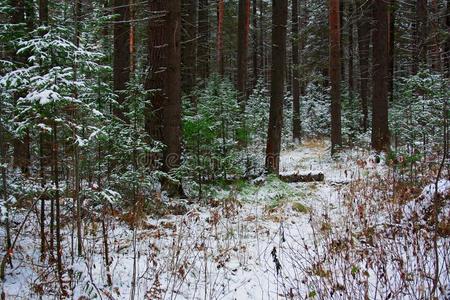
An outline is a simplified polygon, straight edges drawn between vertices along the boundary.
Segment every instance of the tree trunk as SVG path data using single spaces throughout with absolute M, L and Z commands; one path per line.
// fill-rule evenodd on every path
M 167 63 L 166 94 L 167 98 L 164 107 L 163 138 L 166 146 L 165 151 L 165 156 L 164 165 L 166 172 L 179 166 L 181 157 L 181 71 L 181 30 L 180 26 L 181 22 L 181 1 L 177 0 L 166 0 L 168 4 L 167 33 Z
M 449 78 L 450 78 L 450 35 L 448 35 L 445 44 L 445 54 L 444 58 L 446 69 L 446 77 Z M 446 13 L 446 19 L 445 24 L 446 22 L 446 28 L 447 32 L 450 32 L 450 0 L 447 0 Z
M 347 26 L 348 24 L 348 86 L 349 90 L 350 102 L 354 101 L 353 100 L 354 88 L 354 52 L 353 23 L 353 5 L 352 1 L 349 1 L 348 4 L 348 14 L 349 12 Z
M 55 205 L 55 210 L 56 232 L 56 253 L 57 265 L 58 277 L 61 289 L 61 293 L 63 290 L 62 276 L 63 272 L 62 261 L 63 252 L 62 254 L 61 240 L 60 205 L 59 182 L 59 168 L 58 157 L 59 149 L 57 133 L 57 125 L 54 120 L 53 129 L 53 176 L 54 174 L 53 182 L 55 189 L 54 199 Z
M 293 66 L 292 79 L 293 110 L 293 137 L 294 143 L 300 143 L 301 137 L 301 130 L 300 107 L 300 89 L 299 66 L 299 25 L 298 4 L 298 0 L 292 0 L 292 62 Z
M 389 147 L 388 107 L 389 87 L 389 66 L 390 62 L 389 51 L 389 10 L 390 4 L 386 1 L 374 1 L 373 14 L 376 25 L 374 29 L 373 44 L 373 89 L 372 93 L 373 109 L 372 132 L 372 146 L 375 151 L 388 151 Z
M 358 22 L 358 41 L 360 76 L 360 94 L 361 100 L 363 117 L 362 126 L 365 133 L 368 128 L 368 97 L 369 69 L 369 52 L 371 36 L 370 28 L 371 8 L 370 9 L 371 2 L 363 0 L 360 4 L 362 11 L 360 18 Z
M 129 41 L 130 63 L 130 73 L 134 73 L 135 69 L 136 62 L 136 58 L 135 37 L 136 33 L 135 16 L 135 12 L 137 3 L 135 3 L 135 0 L 129 0 L 129 10 L 130 20 Z
M 394 91 L 394 87 L 395 65 L 395 24 L 396 8 L 396 4 L 395 0 L 390 0 L 390 6 L 389 25 L 390 23 L 389 30 L 389 77 L 388 81 L 389 87 L 389 97 L 390 101 L 393 101 Z
M 219 75 L 223 77 L 224 75 L 224 66 L 223 39 L 223 26 L 225 9 L 224 0 L 218 0 L 217 9 L 217 24 L 218 22 L 217 29 L 217 66 Z
M 286 62 L 286 30 L 288 14 L 288 0 L 272 0 L 273 13 L 272 16 L 272 56 L 271 79 L 271 91 L 270 110 L 265 165 L 268 172 L 271 173 L 279 174 L 279 165 L 281 145 L 281 139 L 283 120 L 284 77 Z
M 250 12 L 250 0 L 239 0 L 238 25 L 238 49 L 237 58 L 238 62 L 237 71 L 237 90 L 239 94 L 238 99 L 241 105 L 242 109 L 245 107 L 245 102 L 247 89 L 248 61 L 248 48 Z
M 433 16 L 431 21 L 432 31 L 433 38 L 431 48 L 431 56 L 432 68 L 437 72 L 442 72 L 441 51 L 440 47 L 441 41 L 439 37 L 440 26 L 439 21 L 440 16 L 439 11 L 437 0 L 432 0 L 432 16 Z
M 164 90 L 166 72 L 167 60 L 166 50 L 167 52 L 165 25 L 166 27 L 166 17 L 167 5 L 166 0 L 148 0 L 148 7 L 150 14 L 150 18 L 148 22 L 148 37 L 147 41 L 148 61 L 148 71 L 145 84 L 145 89 L 150 92 L 151 105 L 147 105 L 145 113 L 145 123 L 146 131 L 154 140 L 163 141 L 163 107 L 165 99 Z
M 120 107 L 114 107 L 113 114 L 124 122 L 128 123 L 128 119 L 125 114 L 125 109 L 123 106 L 126 100 L 126 91 L 127 87 L 126 85 L 130 78 L 130 22 L 129 24 L 130 18 L 129 0 L 114 0 L 114 5 L 113 14 L 119 16 L 114 19 L 114 29 L 113 27 L 114 34 L 113 73 L 114 81 L 113 85 L 114 91 L 118 96 L 117 101 Z
M 41 24 L 44 25 L 48 25 L 49 21 L 48 5 L 48 1 L 46 0 L 39 0 L 39 19 Z
M 149 53 L 148 64 L 150 68 L 146 81 L 146 89 L 153 91 L 151 97 L 152 108 L 147 108 L 146 117 L 146 128 L 152 137 L 157 140 L 161 141 L 165 144 L 163 165 L 165 170 L 168 171 L 179 166 L 181 154 L 181 32 L 180 28 L 181 20 L 181 6 L 180 1 L 174 0 L 149 0 L 148 5 L 151 16 L 149 23 L 148 52 Z
M 82 225 L 81 208 L 80 185 L 80 152 L 79 145 L 75 143 L 74 148 L 73 158 L 74 170 L 74 194 L 73 194 L 75 209 L 74 215 L 76 220 L 77 236 L 77 254 L 80 258 L 82 255 Z M 75 45 L 79 48 L 81 36 L 80 26 L 82 19 L 82 7 L 81 0 L 75 0 L 75 7 L 74 11 L 75 15 Z M 77 64 L 74 64 L 74 81 L 77 81 L 77 74 L 78 68 Z M 78 92 L 79 91 L 75 90 L 74 97 L 76 99 L 78 99 Z M 76 127 L 74 130 L 74 141 L 77 133 Z M 75 110 L 73 117 L 74 121 L 76 118 L 76 112 Z
M 30 135 L 27 129 L 22 138 L 13 138 L 13 147 L 14 151 L 13 160 L 13 164 L 14 168 L 20 169 L 25 176 L 29 176 L 30 156 Z M 23 0 L 14 0 L 10 2 L 13 9 L 11 23 L 15 25 L 21 24 L 25 23 L 25 5 Z M 27 60 L 23 55 L 17 54 L 16 49 L 13 49 L 11 55 L 12 61 L 18 63 L 22 64 L 26 64 Z M 14 103 L 22 96 L 21 93 L 15 93 L 14 98 Z
M 339 34 L 340 40 L 340 52 L 339 56 L 341 61 L 340 68 L 341 75 L 341 79 L 345 78 L 346 74 L 345 69 L 346 64 L 345 63 L 346 57 L 345 59 L 345 54 L 344 50 L 345 40 L 344 41 L 345 35 L 344 27 L 345 23 L 346 7 L 346 0 L 339 0 L 339 16 L 340 36 Z
M 264 77 L 265 75 L 265 58 L 264 39 L 265 35 L 264 34 L 265 32 L 263 27 L 264 15 L 264 2 L 263 0 L 259 0 L 258 2 L 259 10 L 259 14 L 258 18 L 259 22 L 259 25 L 257 29 L 259 34 L 257 35 L 259 36 L 258 41 L 258 46 L 259 60 L 258 64 L 259 66 L 258 75 Z
M 190 1 L 183 1 L 182 7 L 184 10 L 182 25 L 183 28 L 182 35 L 183 42 L 182 47 L 182 78 L 183 90 L 190 98 L 195 105 L 195 97 L 191 96 L 196 84 L 197 44 L 197 11 L 198 5 L 197 0 L 192 0 Z
M 258 58 L 259 54 L 258 37 L 258 5 L 257 0 L 252 0 L 252 48 L 253 52 L 252 55 L 252 59 L 253 79 L 252 86 L 253 90 L 256 87 L 258 79 L 258 72 L 259 68 L 258 63 L 259 62 Z
M 331 137 L 332 147 L 331 151 L 333 155 L 338 147 L 342 145 L 341 125 L 341 108 L 340 83 L 341 77 L 340 40 L 340 35 L 341 29 L 340 29 L 339 6 L 339 0 L 329 0 L 329 22 L 330 30 L 329 34 L 330 42 L 330 65 L 329 69 L 331 85 Z
M 414 39 L 411 41 L 414 43 L 413 50 L 413 65 L 412 70 L 413 74 L 417 74 L 420 66 L 426 64 L 427 50 L 427 21 L 427 0 L 416 0 L 416 18 L 414 32 Z
M 197 43 L 198 51 L 198 70 L 198 76 L 204 81 L 208 78 L 209 74 L 209 34 L 209 0 L 199 0 L 198 21 L 198 45 Z
M 48 163 L 48 149 L 47 140 L 51 141 L 49 137 L 48 139 L 42 130 L 39 134 L 39 140 L 40 162 L 40 166 L 41 188 L 44 189 L 46 185 L 45 170 L 46 166 Z M 47 246 L 45 234 L 45 207 L 46 195 L 43 195 L 41 200 L 40 211 L 40 233 L 41 243 L 40 247 L 41 253 L 41 260 L 44 260 L 47 252 Z M 48 24 L 48 2 L 45 0 L 39 0 L 39 22 L 42 26 Z M 53 218 L 50 222 L 51 232 L 53 229 Z M 52 231 L 51 233 L 50 241 L 52 247 L 53 240 Z

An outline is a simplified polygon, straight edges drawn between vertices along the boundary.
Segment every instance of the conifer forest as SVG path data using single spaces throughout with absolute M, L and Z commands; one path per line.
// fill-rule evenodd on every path
M 450 0 L 0 0 L 0 300 L 102 299 L 107 300 L 247 300 L 450 300 Z

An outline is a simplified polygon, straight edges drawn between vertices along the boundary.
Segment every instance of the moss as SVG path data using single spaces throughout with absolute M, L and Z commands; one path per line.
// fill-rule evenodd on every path
M 304 205 L 298 202 L 294 202 L 292 205 L 292 209 L 297 212 L 300 213 L 306 214 L 310 212 L 311 210 L 311 208 Z

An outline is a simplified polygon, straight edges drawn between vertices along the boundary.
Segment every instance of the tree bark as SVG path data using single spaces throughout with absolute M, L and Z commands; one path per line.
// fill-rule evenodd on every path
M 255 88 L 257 84 L 259 73 L 259 64 L 258 66 L 259 61 L 258 56 L 259 58 L 259 54 L 258 37 L 259 39 L 258 30 L 258 5 L 257 0 L 252 0 L 252 55 L 252 61 L 253 77 L 252 88 Z
M 431 8 L 432 12 L 432 18 L 431 22 L 433 39 L 432 40 L 431 51 L 431 55 L 432 69 L 438 72 L 442 72 L 441 51 L 440 47 L 441 41 L 439 35 L 440 28 L 439 20 L 440 16 L 439 11 L 437 0 L 432 0 L 432 4 Z
M 151 99 L 152 107 L 146 109 L 146 128 L 150 135 L 155 139 L 163 142 L 167 146 L 164 150 L 164 159 L 163 164 L 164 170 L 168 171 L 179 166 L 181 154 L 181 32 L 180 28 L 181 22 L 181 6 L 180 1 L 174 0 L 149 0 L 148 5 L 151 16 L 149 21 L 148 48 L 148 64 L 150 68 L 146 81 L 146 89 L 152 91 Z
M 120 107 L 114 107 L 113 112 L 116 117 L 127 123 L 129 121 L 125 114 L 125 110 L 123 106 L 126 100 L 126 91 L 127 87 L 126 85 L 130 78 L 130 22 L 130 17 L 129 0 L 114 0 L 114 8 L 113 10 L 114 14 L 119 16 L 114 21 L 113 31 L 114 31 L 113 75 L 114 79 L 113 85 L 114 91 L 118 96 L 117 101 Z
M 77 248 L 77 254 L 80 258 L 82 255 L 82 218 L 81 213 L 82 209 L 81 205 L 80 188 L 80 150 L 78 144 L 75 144 L 74 147 L 73 159 L 74 184 L 74 192 L 73 197 L 74 199 L 75 211 L 74 215 L 76 220 Z M 75 0 L 75 6 L 74 10 L 75 16 L 74 20 L 75 22 L 75 44 L 78 49 L 81 37 L 80 26 L 82 19 L 82 7 L 81 0 Z M 74 65 L 74 81 L 77 81 L 78 75 L 78 67 L 76 63 Z M 79 91 L 75 90 L 74 97 L 76 99 L 78 99 L 78 92 Z M 75 127 L 74 132 L 74 139 L 76 138 L 77 130 Z M 76 110 L 73 115 L 73 119 L 76 120 Z
M 237 58 L 238 62 L 237 71 L 237 90 L 239 94 L 238 99 L 240 103 L 242 108 L 244 109 L 247 90 L 248 64 L 247 66 L 248 58 L 248 46 L 249 32 L 250 10 L 250 0 L 239 0 L 238 23 L 238 49 Z
M 362 10 L 361 15 L 358 22 L 358 44 L 359 56 L 360 78 L 360 92 L 362 111 L 363 115 L 362 126 L 364 132 L 366 132 L 368 128 L 368 98 L 369 70 L 369 52 L 371 36 L 370 28 L 371 10 L 371 1 L 361 0 L 360 6 Z
M 331 137 L 332 147 L 331 151 L 333 155 L 338 147 L 342 145 L 341 125 L 341 106 L 340 85 L 341 75 L 340 40 L 341 42 L 340 35 L 341 29 L 340 29 L 339 6 L 339 0 L 329 0 L 329 22 L 330 30 L 329 34 L 330 42 L 330 65 L 329 69 L 331 85 Z
M 148 22 L 148 36 L 147 41 L 148 63 L 148 69 L 145 84 L 145 89 L 151 91 L 150 96 L 151 105 L 147 105 L 145 110 L 145 125 L 146 131 L 154 140 L 163 141 L 163 120 L 164 90 L 165 78 L 167 61 L 166 50 L 167 52 L 165 25 L 166 27 L 166 13 L 167 9 L 166 0 L 148 0 L 148 7 L 150 14 L 150 18 Z
M 396 1 L 394 0 L 390 0 L 390 9 L 389 22 L 390 26 L 389 27 L 389 77 L 388 81 L 389 87 L 389 98 L 391 102 L 393 101 L 394 91 L 394 87 L 395 65 L 395 29 L 396 7 Z
M 292 41 L 291 39 L 292 47 L 292 62 L 293 66 L 292 77 L 292 84 L 293 106 L 293 123 L 292 127 L 293 131 L 293 137 L 294 143 L 300 143 L 301 137 L 301 130 L 300 107 L 300 89 L 299 66 L 299 25 L 298 4 L 298 0 L 292 0 Z
M 44 25 L 48 25 L 49 21 L 48 5 L 48 1 L 46 0 L 39 0 L 39 19 L 41 24 Z
M 286 62 L 286 30 L 288 14 L 288 0 L 272 0 L 273 13 L 272 16 L 272 56 L 271 79 L 271 96 L 267 145 L 266 152 L 266 160 L 265 165 L 268 172 L 271 173 L 279 174 L 279 167 L 281 144 L 281 139 L 283 120 L 284 77 Z
M 414 39 L 411 41 L 414 43 L 413 50 L 413 63 L 412 70 L 413 74 L 417 74 L 419 67 L 426 64 L 427 52 L 427 0 L 416 0 L 416 18 L 414 27 Z
M 130 59 L 130 63 L 129 70 L 130 68 L 130 73 L 134 73 L 135 69 L 136 61 L 136 53 L 135 38 L 136 32 L 135 16 L 135 12 L 137 3 L 135 3 L 135 0 L 129 0 L 129 13 L 130 17 L 129 44 Z
M 22 138 L 13 138 L 13 147 L 14 151 L 13 160 L 13 164 L 14 168 L 20 169 L 25 176 L 28 176 L 30 172 L 29 168 L 31 156 L 30 151 L 30 135 L 28 130 L 26 130 Z M 14 0 L 10 2 L 13 9 L 11 20 L 11 23 L 15 25 L 24 24 L 25 22 L 25 5 L 23 0 Z M 14 63 L 26 64 L 27 60 L 23 55 L 17 54 L 16 49 L 12 49 L 11 58 Z M 16 104 L 18 99 L 22 96 L 21 93 L 15 93 L 14 98 L 14 105 Z
M 217 24 L 218 22 L 217 29 L 217 66 L 219 75 L 223 77 L 225 72 L 224 70 L 224 66 L 223 39 L 223 26 L 225 9 L 224 0 L 218 0 L 217 9 Z
M 388 151 L 389 147 L 388 107 L 389 87 L 389 66 L 390 62 L 389 51 L 389 13 L 390 3 L 387 1 L 374 1 L 373 10 L 373 14 L 376 25 L 373 32 L 373 84 L 372 99 L 373 103 L 372 138 L 372 148 L 377 151 Z
M 167 54 L 168 60 L 167 68 L 166 91 L 167 99 L 164 108 L 164 129 L 163 133 L 164 143 L 166 144 L 164 166 L 166 171 L 179 167 L 181 156 L 181 70 L 181 1 L 177 0 L 166 0 L 168 4 L 167 33 Z
M 184 10 L 182 26 L 183 27 L 182 36 L 183 43 L 182 44 L 182 82 L 183 90 L 190 98 L 195 105 L 195 98 L 191 95 L 196 84 L 196 76 L 197 70 L 196 66 L 197 62 L 197 11 L 198 5 L 197 0 L 192 0 L 190 1 L 183 1 L 182 8 Z
M 446 77 L 449 78 L 450 78 L 450 35 L 448 35 L 445 44 L 445 53 L 444 60 L 446 68 Z M 446 22 L 445 20 L 447 32 L 450 32 L 450 0 L 447 0 L 446 9 Z
M 349 12 L 347 24 L 348 26 L 348 86 L 349 90 L 350 102 L 354 101 L 353 100 L 354 90 L 354 52 L 353 23 L 353 2 L 349 0 L 348 5 L 348 14 Z
M 208 78 L 209 74 L 209 58 L 210 54 L 209 45 L 209 0 L 199 0 L 198 19 L 198 45 L 197 43 L 198 51 L 198 70 L 197 68 L 199 78 L 204 81 Z

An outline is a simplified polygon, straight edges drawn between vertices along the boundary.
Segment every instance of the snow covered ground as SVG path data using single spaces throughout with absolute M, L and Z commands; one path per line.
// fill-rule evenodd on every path
M 158 219 L 147 218 L 139 229 L 134 229 L 111 218 L 107 218 L 110 267 L 109 271 L 104 262 L 104 248 L 100 225 L 93 223 L 86 230 L 84 247 L 87 257 L 73 259 L 67 255 L 63 258 L 66 268 L 64 285 L 71 299 L 290 299 L 321 298 L 313 280 L 318 276 L 327 277 L 319 267 L 311 274 L 306 271 L 314 269 L 315 259 L 321 256 L 326 257 L 325 247 L 319 243 L 328 238 L 321 233 L 334 224 L 345 223 L 350 217 L 343 200 L 351 182 L 367 177 L 386 173 L 385 168 L 378 165 L 368 153 L 355 151 L 343 153 L 339 159 L 330 159 L 328 145 L 324 143 L 314 143 L 283 152 L 281 163 L 281 172 L 324 172 L 325 182 L 284 184 L 277 181 L 254 187 L 246 191 L 230 192 L 227 198 L 210 207 L 190 205 L 188 214 L 180 216 L 168 216 Z M 7 299 L 55 299 L 55 268 L 39 262 L 39 237 L 27 234 L 33 228 L 25 228 L 24 233 L 19 239 L 13 262 L 14 267 L 8 269 L 3 287 Z M 72 238 L 68 232 L 64 241 L 64 253 L 70 253 Z M 110 273 L 112 286 L 107 284 Z M 30 222 L 31 226 L 38 226 L 36 222 Z

